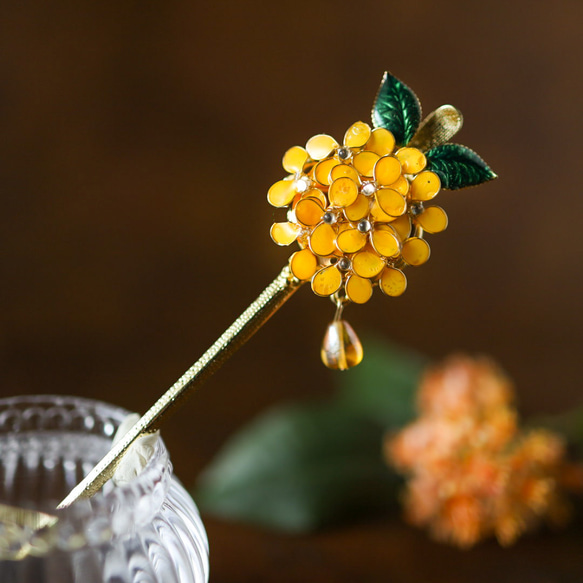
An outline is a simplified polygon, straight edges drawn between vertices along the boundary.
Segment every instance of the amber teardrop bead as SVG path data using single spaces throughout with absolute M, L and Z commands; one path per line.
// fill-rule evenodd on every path
M 363 350 L 361 342 L 352 327 L 344 320 L 335 320 L 328 325 L 321 349 L 321 357 L 323 362 L 328 368 L 338 370 L 346 370 L 357 365 L 362 361 L 363 355 Z

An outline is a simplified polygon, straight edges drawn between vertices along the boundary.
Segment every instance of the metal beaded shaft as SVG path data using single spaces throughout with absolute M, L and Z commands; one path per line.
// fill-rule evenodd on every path
M 57 508 L 62 509 L 69 506 L 78 499 L 91 497 L 111 478 L 120 460 L 137 438 L 144 434 L 154 432 L 174 409 L 176 404 L 202 384 L 213 372 L 261 327 L 298 288 L 302 284 L 291 276 L 287 265 L 278 276 L 234 322 L 202 356 L 199 360 L 182 375 L 139 420 L 116 446 L 111 449 L 90 472 L 66 497 Z

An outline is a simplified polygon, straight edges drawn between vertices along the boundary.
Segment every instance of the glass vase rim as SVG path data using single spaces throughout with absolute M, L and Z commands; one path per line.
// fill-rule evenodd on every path
M 75 502 L 71 507 L 55 512 L 60 518 L 55 527 L 59 530 L 67 524 L 74 525 L 75 532 L 85 532 L 100 520 L 100 529 L 109 530 L 112 536 L 122 533 L 124 528 L 131 527 L 131 523 L 149 521 L 160 509 L 169 489 L 172 467 L 167 449 L 161 438 L 159 438 L 152 454 L 142 471 L 131 481 L 98 491 L 92 498 Z M 101 433 L 80 428 L 64 427 L 50 429 L 32 428 L 14 431 L 2 430 L 0 435 L 21 434 L 45 431 L 55 433 L 71 431 L 82 434 L 96 435 L 112 441 L 118 426 L 131 412 L 124 408 L 101 400 L 71 395 L 43 394 L 30 394 L 5 397 L 0 398 L 0 418 L 13 407 L 25 410 L 37 406 L 44 411 L 49 411 L 53 408 L 64 407 L 69 411 L 76 411 L 92 415 L 94 420 L 101 416 L 113 425 Z

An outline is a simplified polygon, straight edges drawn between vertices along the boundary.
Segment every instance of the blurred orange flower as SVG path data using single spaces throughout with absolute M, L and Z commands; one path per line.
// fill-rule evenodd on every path
M 519 535 L 538 524 L 543 518 L 556 523 L 566 521 L 568 510 L 557 486 L 565 455 L 565 446 L 560 436 L 545 430 L 520 431 L 517 424 L 517 415 L 512 403 L 513 393 L 512 383 L 490 359 L 453 356 L 442 365 L 428 371 L 422 380 L 418 396 L 419 418 L 396 435 L 388 436 L 385 445 L 386 458 L 409 479 L 404 496 L 406 517 L 412 524 L 428 527 L 437 539 L 468 547 L 493 534 L 503 546 L 513 543 Z

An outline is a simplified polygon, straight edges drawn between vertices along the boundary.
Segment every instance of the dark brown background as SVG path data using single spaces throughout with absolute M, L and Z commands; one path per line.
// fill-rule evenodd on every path
M 409 289 L 402 299 L 375 298 L 346 315 L 358 331 L 375 331 L 438 358 L 454 350 L 481 351 L 494 355 L 515 379 L 524 412 L 555 412 L 581 402 L 580 369 L 583 314 L 580 309 L 583 200 L 581 182 L 582 4 L 574 1 L 464 2 L 460 1 L 228 2 L 3 3 L 0 12 L 0 242 L 1 297 L 0 352 L 1 394 L 64 393 L 94 397 L 142 411 L 193 361 L 277 273 L 289 254 L 271 243 L 267 232 L 275 214 L 264 199 L 267 188 L 284 174 L 279 163 L 286 148 L 322 131 L 340 137 L 351 122 L 367 118 L 382 72 L 389 69 L 416 90 L 427 113 L 446 102 L 461 108 L 467 124 L 456 140 L 477 150 L 501 176 L 498 181 L 473 190 L 439 194 L 451 220 L 447 233 L 431 238 L 433 256 L 426 266 L 409 272 Z M 548 535 L 522 542 L 509 553 L 489 544 L 467 555 L 440 547 L 395 521 L 352 527 L 304 539 L 281 537 L 208 519 L 214 582 L 265 581 L 581 581 L 583 573 L 575 558 L 581 541 L 577 529 L 553 539 Z M 318 347 L 333 306 L 303 289 L 191 402 L 164 431 L 178 474 L 188 485 L 232 431 L 273 402 L 331 393 L 336 377 L 319 363 Z

